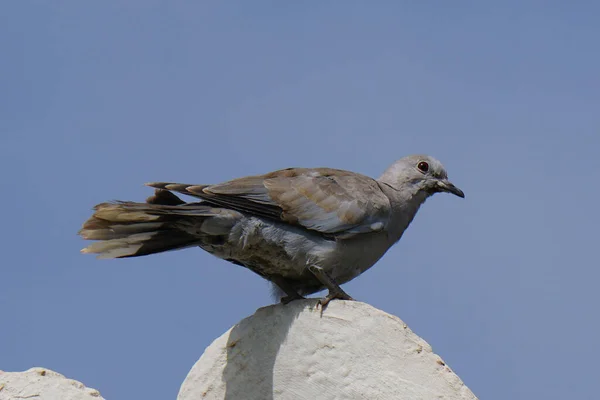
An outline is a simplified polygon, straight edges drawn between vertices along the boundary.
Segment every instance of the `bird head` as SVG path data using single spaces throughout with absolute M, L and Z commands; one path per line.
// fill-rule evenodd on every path
M 453 194 L 464 199 L 465 193 L 448 180 L 448 176 L 446 171 L 442 164 L 436 159 L 430 156 L 424 155 L 410 155 L 397 161 L 389 167 L 378 180 L 385 183 L 397 190 L 409 190 L 414 194 L 421 193 L 429 196 L 439 192 L 445 192 Z

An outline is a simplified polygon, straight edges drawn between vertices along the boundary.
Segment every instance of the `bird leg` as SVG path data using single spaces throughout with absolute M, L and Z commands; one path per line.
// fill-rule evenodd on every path
M 286 304 L 290 303 L 292 301 L 297 300 L 304 299 L 306 298 L 297 293 L 293 293 L 295 294 L 289 294 L 285 296 L 280 299 L 281 303 L 285 305 Z
M 294 300 L 306 299 L 296 291 L 285 279 L 281 278 L 273 278 L 272 280 L 286 295 L 280 299 L 281 303 L 285 305 Z
M 324 309 L 330 301 L 334 299 L 349 300 L 353 300 L 330 276 L 326 273 L 324 269 L 315 265 L 311 265 L 307 267 L 311 273 L 329 290 L 328 295 L 318 301 Z

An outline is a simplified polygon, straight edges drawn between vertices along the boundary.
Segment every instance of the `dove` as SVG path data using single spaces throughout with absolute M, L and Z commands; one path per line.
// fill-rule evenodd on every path
M 128 258 L 192 247 L 198 247 L 219 258 L 249 269 L 272 283 L 283 304 L 326 289 L 328 294 L 319 301 L 324 307 L 333 299 L 353 300 L 339 285 L 352 280 L 373 266 L 401 238 L 425 200 L 437 192 L 445 192 L 464 198 L 464 193 L 448 180 L 447 172 L 439 161 L 428 155 L 410 155 L 395 162 L 377 179 L 353 172 L 328 168 L 287 168 L 262 175 L 250 176 L 211 185 L 160 182 L 146 183 L 156 191 L 145 203 L 125 201 L 107 202 L 96 205 L 93 214 L 83 225 L 79 233 L 82 238 L 96 241 L 81 251 L 94 254 L 101 258 Z M 195 201 L 185 202 L 174 193 L 191 196 Z

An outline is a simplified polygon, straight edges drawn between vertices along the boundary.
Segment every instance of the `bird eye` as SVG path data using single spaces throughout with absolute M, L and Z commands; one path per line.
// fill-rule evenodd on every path
M 428 172 L 429 168 L 429 164 L 426 162 L 422 161 L 418 163 L 417 168 L 424 173 Z

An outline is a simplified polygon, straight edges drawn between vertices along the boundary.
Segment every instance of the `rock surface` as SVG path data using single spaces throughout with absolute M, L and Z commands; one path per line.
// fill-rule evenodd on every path
M 97 390 L 85 387 L 82 383 L 65 377 L 59 373 L 43 368 L 33 368 L 22 372 L 6 372 L 0 371 L 0 400 L 17 400 L 23 399 L 46 400 L 103 400 L 100 394 Z
M 240 400 L 316 400 L 391 399 L 477 399 L 474 395 L 423 339 L 414 334 L 400 319 L 360 302 L 332 301 L 322 313 L 315 300 L 303 300 L 284 305 L 275 305 L 259 309 L 254 315 L 243 320 L 211 344 L 190 371 L 179 392 L 178 400 Z

